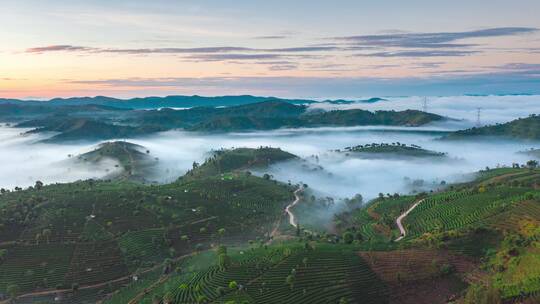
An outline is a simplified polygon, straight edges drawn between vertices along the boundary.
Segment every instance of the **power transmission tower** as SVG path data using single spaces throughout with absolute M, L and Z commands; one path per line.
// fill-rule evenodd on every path
M 423 99 L 422 106 L 422 110 L 423 112 L 427 112 L 427 104 L 428 102 L 427 97 L 424 97 Z
M 481 127 L 481 109 L 479 106 L 477 109 L 477 118 L 476 125 L 477 127 Z

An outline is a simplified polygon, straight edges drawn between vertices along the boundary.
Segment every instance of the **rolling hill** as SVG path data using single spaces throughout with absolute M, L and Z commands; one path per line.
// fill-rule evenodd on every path
M 417 158 L 432 157 L 446 157 L 445 153 L 428 150 L 424 149 L 419 146 L 415 145 L 409 145 L 398 143 L 378 143 L 371 143 L 373 144 L 360 145 L 352 147 L 346 147 L 343 152 L 347 154 L 359 155 L 366 158 L 375 157 L 373 158 L 390 156 L 401 157 L 413 157 Z
M 265 147 L 261 147 L 256 149 L 250 148 L 245 148 L 225 149 L 213 151 L 212 156 L 207 159 L 203 164 L 194 164 L 193 169 L 186 173 L 185 177 L 201 177 L 210 176 L 237 171 L 261 168 L 265 168 L 272 164 L 299 158 L 295 155 L 277 148 Z
M 90 167 L 94 166 L 98 163 L 108 159 L 115 160 L 121 168 L 121 172 L 111 174 L 104 179 L 124 179 L 133 181 L 146 182 L 148 179 L 156 174 L 155 170 L 158 160 L 150 156 L 150 151 L 142 146 L 123 141 L 116 141 L 112 142 L 107 142 L 100 144 L 95 150 L 76 156 L 77 162 Z
M 312 232 L 301 228 L 291 229 L 284 217 L 284 207 L 293 201 L 293 188 L 270 179 L 253 176 L 244 170 L 296 158 L 291 154 L 274 148 L 240 149 L 220 150 L 177 182 L 163 185 L 145 185 L 123 181 L 85 181 L 45 186 L 38 184 L 30 189 L 0 193 L 0 290 L 22 302 L 49 301 L 60 295 L 66 303 L 94 303 L 102 299 L 109 303 L 127 303 L 135 299 L 140 303 L 224 303 L 228 302 L 273 303 L 278 299 L 281 303 L 387 303 L 397 301 L 408 303 L 440 303 L 460 299 L 467 303 L 478 303 L 489 297 L 506 301 L 533 298 L 540 291 L 538 242 L 540 218 L 540 169 L 504 168 L 481 171 L 476 181 L 448 186 L 437 192 L 412 195 L 384 195 L 367 204 L 336 215 L 336 229 L 331 232 Z M 101 147 L 102 154 L 118 155 L 124 144 L 110 143 Z M 396 218 L 415 205 L 403 220 L 406 235 L 400 242 Z M 99 151 L 87 157 L 102 158 Z M 128 144 L 127 149 L 140 149 Z
M 465 139 L 477 137 L 494 137 L 509 138 L 531 140 L 540 140 L 540 116 L 536 115 L 532 115 L 532 116 L 511 121 L 507 123 L 473 128 L 454 132 L 442 138 L 445 139 Z
M 305 105 L 299 105 L 279 100 L 270 100 L 261 102 L 222 107 L 200 106 L 182 110 L 176 110 L 168 108 L 152 110 L 133 110 L 122 108 L 115 108 L 108 105 L 96 105 L 90 104 L 51 106 L 38 105 L 33 103 L 0 104 L 0 115 L 4 109 L 6 121 L 18 121 L 17 127 L 34 128 L 31 133 L 54 132 L 58 133 L 48 140 L 52 142 L 84 140 L 102 140 L 135 137 L 157 132 L 175 129 L 203 132 L 221 132 L 267 130 L 286 128 L 341 127 L 374 125 L 381 126 L 419 126 L 446 119 L 438 115 L 411 110 L 401 111 L 382 111 L 372 112 L 357 109 L 323 112 L 309 111 Z
M 96 140 L 119 139 L 123 138 L 139 136 L 162 131 L 163 129 L 153 126 L 134 126 L 120 125 L 99 121 L 89 118 L 73 118 L 55 117 L 31 121 L 19 124 L 18 127 L 41 126 L 27 132 L 30 133 L 35 133 L 52 132 L 57 134 L 43 141 L 48 142 L 75 141 L 87 140 L 91 141 Z

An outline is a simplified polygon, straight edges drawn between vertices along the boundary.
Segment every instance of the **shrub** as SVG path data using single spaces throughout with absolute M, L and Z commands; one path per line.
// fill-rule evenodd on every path
M 354 240 L 354 235 L 350 232 L 345 232 L 343 235 L 344 242 L 347 244 L 351 244 Z

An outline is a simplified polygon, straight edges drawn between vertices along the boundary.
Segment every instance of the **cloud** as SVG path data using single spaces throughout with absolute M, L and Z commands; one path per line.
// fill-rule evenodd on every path
M 500 72 L 508 74 L 519 75 L 529 77 L 540 77 L 540 64 L 530 63 L 509 63 L 504 65 L 494 66 L 488 67 L 496 70 Z
M 437 68 L 444 64 L 444 62 L 421 62 L 417 63 L 413 66 L 410 68 L 416 68 L 414 69 L 423 68 Z
M 210 54 L 219 53 L 242 52 L 252 53 L 255 52 L 280 53 L 314 52 L 340 50 L 340 48 L 331 46 L 310 46 L 283 48 L 272 48 L 264 49 L 244 47 L 226 46 L 210 47 L 188 48 L 102 48 L 82 46 L 64 45 L 53 45 L 49 46 L 30 48 L 25 50 L 26 53 L 67 52 L 79 52 L 125 54 Z
M 94 85 L 110 87 L 165 87 L 190 86 L 211 86 L 218 85 L 223 82 L 234 78 L 230 77 L 215 77 L 195 78 L 189 77 L 167 78 L 144 78 L 132 77 L 134 78 L 116 79 L 90 80 L 68 80 L 67 83 L 89 85 Z
M 25 51 L 28 53 L 37 53 L 54 52 L 63 51 L 68 52 L 72 52 L 89 51 L 96 50 L 93 48 L 80 46 L 64 45 L 52 45 L 50 46 L 40 47 L 30 48 Z
M 252 63 L 263 65 L 296 65 L 296 62 L 291 61 L 287 60 L 282 60 L 278 61 L 257 61 Z M 245 62 L 240 62 L 243 63 Z
M 457 57 L 466 56 L 474 54 L 479 53 L 479 51 L 452 50 L 415 50 L 413 51 L 391 51 L 379 52 L 363 54 L 359 54 L 353 55 L 359 57 L 383 57 L 387 58 L 394 57 L 413 57 L 417 58 L 426 57 Z
M 256 60 L 275 59 L 279 59 L 283 57 L 282 55 L 278 54 L 251 54 L 234 53 L 230 54 L 209 54 L 191 55 L 185 58 L 200 62 L 222 61 L 235 60 Z
M 200 48 L 151 48 L 129 49 L 117 49 L 113 48 L 105 49 L 94 49 L 94 52 L 104 53 L 145 54 L 182 54 L 205 53 L 224 53 L 242 51 L 251 51 L 251 49 L 242 47 L 202 47 Z
M 307 46 L 305 47 L 296 47 L 286 48 L 266 49 L 261 49 L 261 51 L 270 52 L 314 52 L 327 51 L 331 51 L 342 50 L 342 48 L 330 46 Z
M 298 66 L 294 64 L 287 64 L 283 65 L 273 65 L 269 67 L 269 70 L 274 71 L 279 71 L 294 70 L 298 68 Z
M 130 78 L 74 80 L 65 83 L 78 84 L 86 86 L 92 90 L 90 94 L 103 94 L 107 92 L 123 92 L 122 96 L 148 95 L 187 94 L 205 94 L 216 95 L 230 94 L 234 95 L 247 94 L 272 95 L 276 96 L 300 98 L 354 98 L 368 96 L 438 95 L 442 96 L 468 94 L 502 94 L 517 93 L 540 94 L 540 74 L 535 74 L 530 70 L 484 70 L 462 70 L 450 72 L 429 74 L 425 77 L 378 78 L 374 77 L 302 77 L 270 76 L 236 77 L 228 75 L 213 77 Z
M 261 36 L 253 37 L 253 39 L 270 40 L 279 39 L 283 39 L 288 38 L 288 36 L 282 35 L 271 35 L 267 36 Z
M 366 46 L 389 47 L 414 48 L 445 48 L 466 47 L 475 46 L 475 44 L 454 43 L 462 39 L 510 36 L 519 35 L 537 32 L 538 28 L 526 27 L 501 27 L 499 28 L 494 28 L 479 30 L 459 32 L 445 32 L 423 33 L 396 33 L 376 35 L 364 35 L 356 36 L 336 37 L 333 39 L 344 41 L 352 42 L 356 44 Z

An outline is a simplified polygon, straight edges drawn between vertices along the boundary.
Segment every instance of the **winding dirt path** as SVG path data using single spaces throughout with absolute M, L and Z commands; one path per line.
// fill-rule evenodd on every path
M 297 193 L 303 189 L 304 188 L 300 187 L 294 192 L 295 198 L 295 200 L 284 209 L 287 213 L 289 217 L 289 221 L 295 228 L 297 225 L 293 214 L 290 210 L 290 206 L 291 207 L 295 205 L 299 202 L 300 198 Z M 273 240 L 280 236 L 279 227 L 280 229 L 282 218 L 284 216 L 280 216 L 274 227 L 275 228 L 271 231 L 269 240 L 265 243 L 268 245 L 271 244 Z
M 413 210 L 421 203 L 426 199 L 421 199 L 414 204 L 406 211 L 402 214 L 396 219 L 396 223 L 400 231 L 401 236 L 394 240 L 396 242 L 401 240 L 406 236 L 406 232 L 402 224 L 402 220 Z
M 295 197 L 295 200 L 285 208 L 285 211 L 288 213 L 289 217 L 289 223 L 296 228 L 297 227 L 297 223 L 294 215 L 290 209 L 291 208 L 297 204 L 300 200 L 300 198 L 298 195 L 299 192 L 303 190 L 303 187 L 299 187 L 294 193 Z

